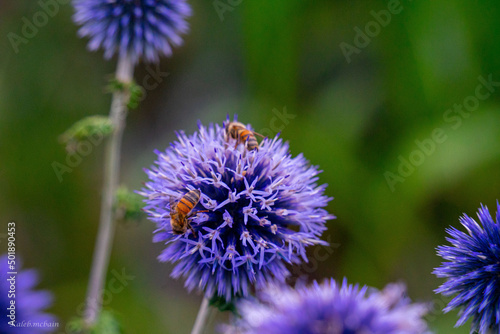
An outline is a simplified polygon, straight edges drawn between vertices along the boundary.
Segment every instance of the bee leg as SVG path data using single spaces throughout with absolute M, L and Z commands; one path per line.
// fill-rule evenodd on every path
M 196 211 L 191 214 L 194 215 L 198 213 L 210 212 L 208 211 L 210 210 L 198 210 L 200 211 Z
M 169 200 L 170 204 L 170 211 L 171 217 L 175 212 L 175 204 L 173 198 L 170 196 Z
M 197 234 L 193 227 L 188 223 L 188 227 L 191 231 L 195 239 L 196 237 L 197 239 Z

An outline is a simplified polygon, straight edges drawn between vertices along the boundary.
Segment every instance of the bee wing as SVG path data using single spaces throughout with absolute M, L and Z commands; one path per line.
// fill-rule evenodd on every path
M 170 196 L 170 201 L 169 199 L 170 205 L 170 215 L 172 216 L 174 212 L 175 204 L 174 200 L 172 196 Z
M 254 131 L 252 131 L 254 135 L 256 135 L 262 138 L 267 138 L 265 136 Z

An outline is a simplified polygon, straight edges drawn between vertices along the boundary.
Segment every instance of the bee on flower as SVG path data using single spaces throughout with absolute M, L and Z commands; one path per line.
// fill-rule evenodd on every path
M 292 158 L 288 150 L 288 144 L 277 137 L 263 140 L 258 150 L 245 154 L 247 148 L 241 145 L 235 148 L 226 144 L 226 130 L 219 125 L 200 126 L 198 131 L 191 135 L 180 132 L 177 140 L 163 152 L 156 151 L 157 161 L 146 173 L 149 179 L 140 193 L 145 197 L 145 211 L 156 226 L 154 241 L 165 243 L 166 247 L 158 257 L 160 261 L 176 263 L 172 273 L 173 278 L 185 277 L 185 286 L 190 290 L 200 288 L 208 298 L 217 297 L 230 301 L 235 297 L 247 296 L 251 286 L 262 287 L 269 282 L 284 282 L 289 273 L 286 264 L 299 264 L 306 261 L 306 247 L 326 243 L 319 238 L 325 230 L 325 221 L 335 218 L 324 209 L 331 199 L 324 194 L 326 185 L 317 185 L 319 171 L 316 166 L 311 166 L 302 154 Z M 191 218 L 190 223 L 194 233 L 177 234 L 171 223 L 171 200 L 194 189 L 200 190 L 200 198 L 194 210 L 205 210 L 206 212 Z

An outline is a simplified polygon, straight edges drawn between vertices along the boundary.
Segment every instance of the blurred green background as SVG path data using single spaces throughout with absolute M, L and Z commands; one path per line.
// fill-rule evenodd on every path
M 463 115 L 446 112 L 456 104 L 473 103 L 479 76 L 500 81 L 500 5 L 494 1 L 400 1 L 400 13 L 391 15 L 391 22 L 377 30 L 372 13 L 387 9 L 388 1 L 343 1 L 255 0 L 220 2 L 232 9 L 218 14 L 213 1 L 190 1 L 195 11 L 184 45 L 158 66 L 139 64 L 134 75 L 141 86 L 150 72 L 163 73 L 156 88 L 149 90 L 140 107 L 129 114 L 124 140 L 121 181 L 131 189 L 139 189 L 146 178 L 141 168 L 149 167 L 155 158 L 154 149 L 164 150 L 173 139 L 176 128 L 194 132 L 197 120 L 221 123 L 227 114 L 235 114 L 268 136 L 282 130 L 282 137 L 289 141 L 293 155 L 303 152 L 308 159 L 324 171 L 319 181 L 329 184 L 327 195 L 335 197 L 328 209 L 339 218 L 329 222 L 324 238 L 333 244 L 325 260 L 325 250 L 311 250 L 311 265 L 295 270 L 295 275 L 306 274 L 309 279 L 342 278 L 380 288 L 390 281 L 406 281 L 412 300 L 434 301 L 440 310 L 446 301 L 432 292 L 442 281 L 430 273 L 440 262 L 434 247 L 445 242 L 445 226 L 459 226 L 458 217 L 465 212 L 473 217 L 481 202 L 494 210 L 500 186 L 500 93 L 495 86 L 489 97 L 470 107 Z M 96 146 L 60 183 L 51 165 L 54 161 L 65 164 L 66 152 L 57 137 L 84 116 L 109 113 L 110 95 L 103 92 L 116 61 L 104 61 L 101 52 L 88 53 L 85 40 L 77 38 L 70 4 L 61 4 L 58 12 L 15 52 L 7 36 L 11 32 L 22 35 L 23 17 L 30 19 L 42 9 L 37 1 L 1 1 L 0 6 L 0 219 L 3 227 L 11 219 L 17 223 L 18 254 L 24 258 L 25 266 L 38 268 L 43 276 L 40 287 L 52 290 L 57 298 L 50 311 L 60 316 L 61 334 L 68 319 L 76 315 L 85 295 L 99 213 L 102 174 L 103 144 Z M 136 277 L 119 293 L 112 295 L 106 306 L 119 313 L 127 333 L 189 333 L 202 297 L 196 293 L 187 294 L 182 282 L 169 278 L 172 266 L 155 261 L 163 245 L 151 243 L 153 223 L 146 221 L 118 224 L 110 268 Z M 469 333 L 469 325 L 453 330 L 456 312 L 444 316 L 438 309 L 429 316 L 430 326 L 438 333 Z M 346 43 L 355 47 L 356 27 L 364 31 L 367 24 L 372 37 L 346 59 L 340 46 Z M 389 185 L 387 171 L 397 176 L 402 159 L 416 162 L 414 170 Z M 444 142 L 428 144 L 434 130 L 439 128 L 445 133 Z M 421 152 L 415 141 L 427 143 L 428 154 Z M 226 319 L 226 315 L 217 315 L 210 325 Z

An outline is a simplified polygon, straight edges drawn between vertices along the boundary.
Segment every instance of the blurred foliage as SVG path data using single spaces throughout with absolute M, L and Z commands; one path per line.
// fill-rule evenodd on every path
M 130 191 L 126 186 L 120 186 L 116 192 L 115 216 L 117 220 L 126 222 L 129 221 L 136 221 L 140 219 L 143 215 L 143 210 L 142 212 L 143 204 L 143 197 L 135 193 Z
M 105 137 L 113 131 L 113 126 L 111 121 L 108 116 L 97 115 L 95 116 L 90 116 L 78 121 L 74 124 L 60 136 L 60 141 L 66 145 L 66 150 L 73 155 L 77 150 L 78 144 L 89 139 L 91 140 L 92 144 L 96 145 Z
M 339 218 L 330 222 L 325 237 L 338 245 L 326 259 L 310 249 L 311 268 L 300 271 L 313 279 L 349 277 L 349 281 L 381 287 L 390 281 L 405 280 L 413 300 L 434 301 L 437 307 L 428 319 L 436 333 L 449 333 L 456 319 L 456 311 L 444 316 L 440 310 L 446 301 L 432 292 L 442 282 L 430 273 L 440 262 L 434 247 L 445 242 L 445 226 L 459 226 L 458 219 L 463 212 L 473 216 L 481 202 L 493 209 L 500 184 L 500 112 L 500 95 L 496 88 L 465 116 L 455 113 L 453 123 L 446 116 L 447 111 L 474 94 L 481 77 L 500 81 L 500 5 L 493 1 L 401 1 L 402 10 L 347 61 L 340 43 L 354 44 L 357 32 L 375 19 L 372 13 L 387 9 L 388 1 L 346 1 L 248 0 L 221 14 L 216 11 L 211 1 L 192 2 L 194 14 L 185 44 L 158 65 L 138 65 L 134 77 L 140 87 L 153 76 L 157 83 L 141 91 L 139 112 L 129 114 L 123 147 L 121 183 L 138 190 L 146 177 L 141 169 L 153 164 L 155 149 L 164 150 L 174 138 L 174 130 L 196 131 L 196 120 L 221 123 L 227 114 L 237 113 L 241 121 L 251 123 L 256 131 L 270 136 L 278 132 L 290 142 L 292 154 L 302 153 L 314 164 L 322 167 L 321 182 L 328 183 L 327 194 L 335 198 L 327 208 Z M 70 5 L 60 5 L 57 13 L 16 51 L 6 37 L 10 33 L 22 34 L 24 16 L 30 21 L 41 8 L 37 1 L 0 2 L 2 40 L 0 62 L 0 221 L 16 220 L 18 231 L 18 251 L 30 267 L 36 267 L 42 272 L 42 287 L 55 291 L 55 305 L 51 311 L 60 317 L 62 327 L 81 311 L 97 228 L 101 187 L 103 145 L 98 145 L 59 182 L 51 163 L 65 163 L 66 153 L 58 143 L 58 136 L 78 120 L 93 114 L 107 114 L 111 97 L 105 93 L 106 79 L 114 70 L 115 61 L 103 61 L 101 52 L 89 53 L 86 48 L 87 41 L 77 38 Z M 191 329 L 202 297 L 185 291 L 182 282 L 169 278 L 172 267 L 155 260 L 164 245 L 151 244 L 153 224 L 141 220 L 136 224 L 118 224 L 110 269 L 123 267 L 137 278 L 106 304 L 122 314 L 125 333 L 185 333 Z M 403 160 L 407 161 L 418 156 L 418 165 L 391 188 L 385 177 L 387 171 L 398 175 Z M 435 129 L 441 129 L 447 140 L 427 147 L 427 155 L 417 143 L 428 143 Z M 453 333 L 468 333 L 466 325 Z M 219 315 L 212 324 L 224 319 L 228 315 Z
M 118 81 L 116 78 L 112 78 L 109 82 L 107 88 L 108 92 L 114 92 L 119 91 L 128 93 L 129 97 L 127 104 L 128 109 L 136 109 L 139 105 L 145 94 L 145 89 L 137 84 L 135 81 L 128 83 Z
M 234 314 L 234 315 L 238 315 L 238 313 L 234 301 L 227 302 L 223 297 L 218 296 L 214 296 L 210 299 L 209 304 L 209 306 L 214 308 L 222 312 L 228 311 Z
M 81 318 L 77 318 L 69 321 L 69 326 L 70 334 L 123 334 L 123 329 L 115 314 L 111 311 L 103 310 L 100 315 L 95 325 L 91 328 L 87 328 L 83 319 Z

